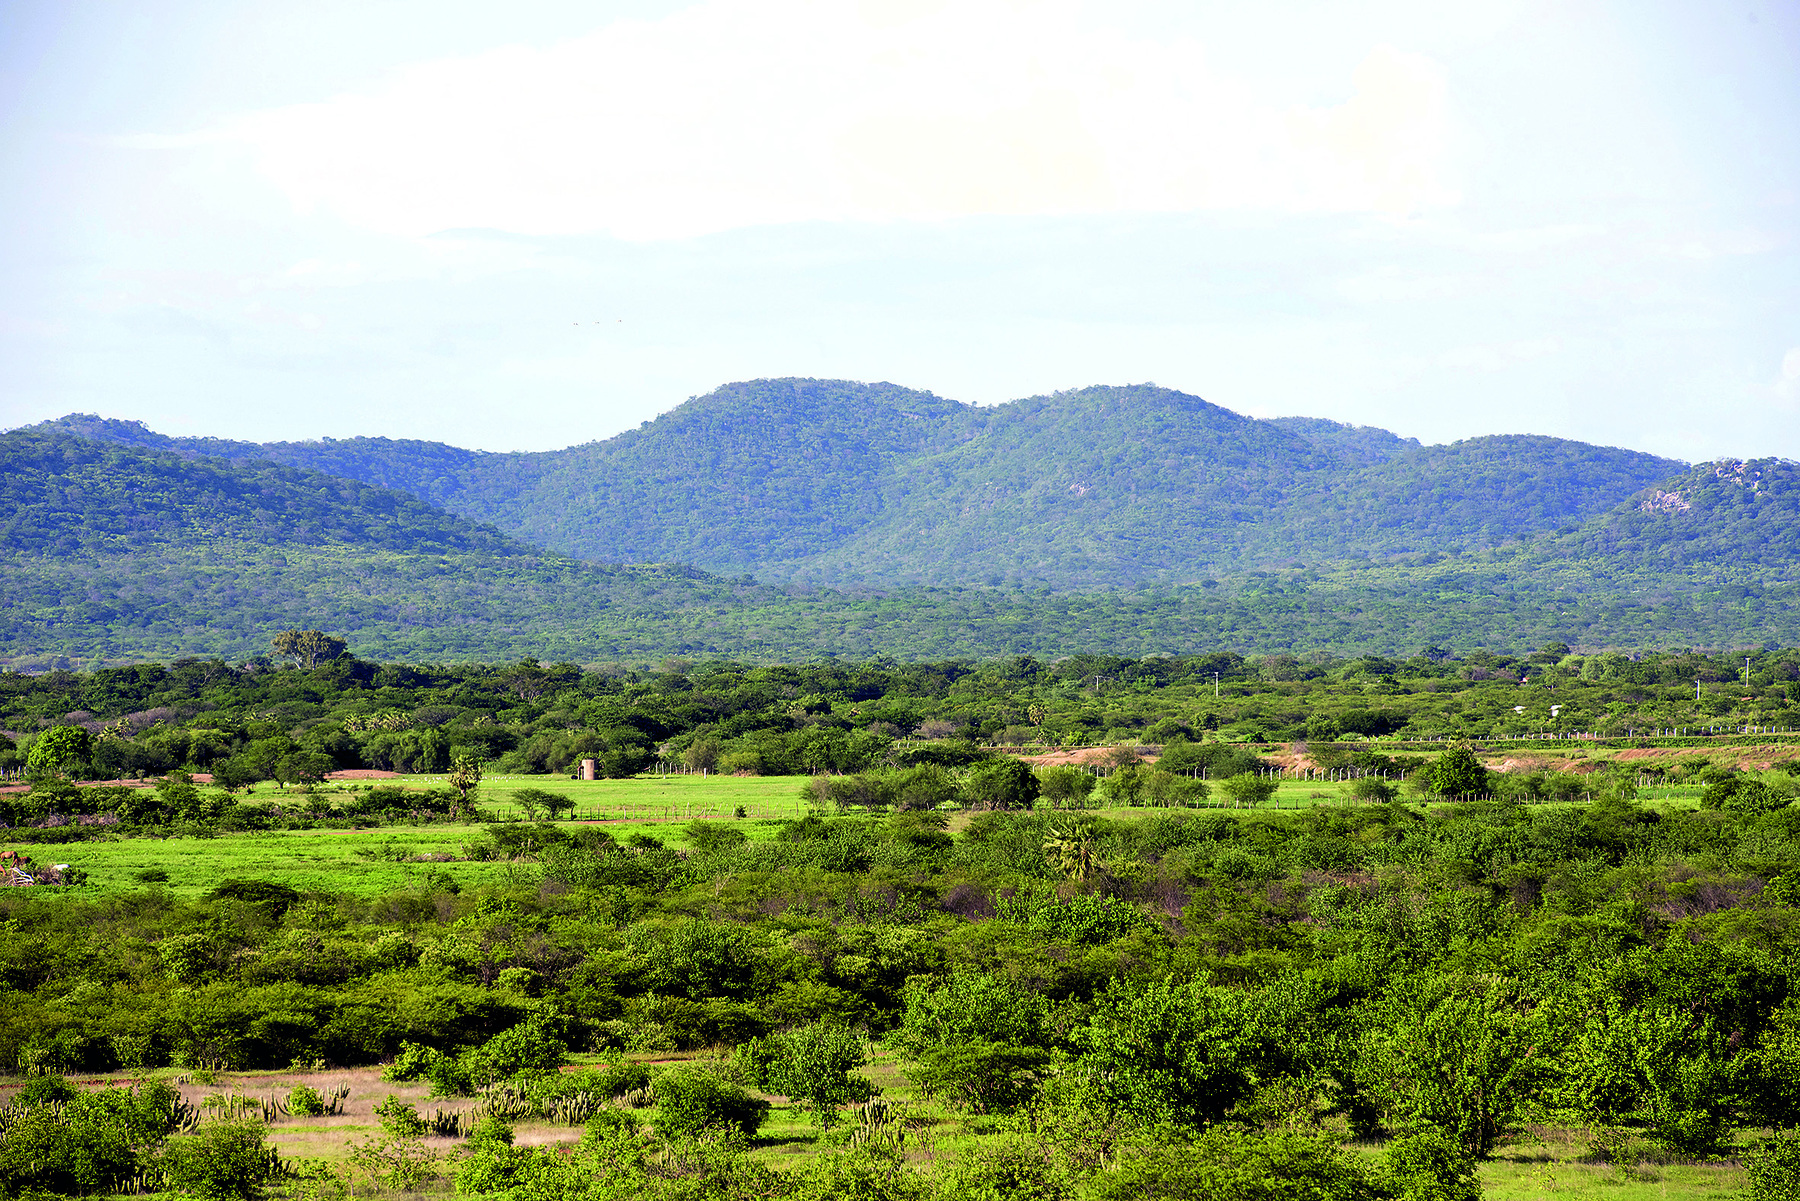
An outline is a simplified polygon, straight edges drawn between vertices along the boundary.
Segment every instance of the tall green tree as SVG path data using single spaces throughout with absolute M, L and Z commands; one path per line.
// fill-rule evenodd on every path
M 290 629 L 277 634 L 271 641 L 273 648 L 279 655 L 291 659 L 297 668 L 310 669 L 342 655 L 347 647 L 346 640 L 315 630 Z
M 1423 782 L 1430 794 L 1438 796 L 1471 796 L 1491 791 L 1491 774 L 1467 746 L 1457 745 L 1443 753 L 1426 771 Z
M 78 774 L 86 767 L 92 748 L 92 738 L 88 730 L 79 726 L 55 726 L 38 735 L 27 756 L 26 768 L 28 777 L 33 779 L 64 778 Z
M 844 1026 L 829 1022 L 821 1022 L 789 1032 L 783 1039 L 784 1051 L 770 1067 L 770 1085 L 811 1112 L 821 1128 L 828 1128 L 838 1121 L 838 1109 L 844 1105 L 867 1100 L 877 1091 L 867 1079 L 855 1073 L 868 1059 L 865 1041 Z

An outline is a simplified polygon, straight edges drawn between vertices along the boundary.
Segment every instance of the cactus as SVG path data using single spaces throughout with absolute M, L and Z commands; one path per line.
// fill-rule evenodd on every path
M 876 1097 L 855 1108 L 856 1122 L 850 1136 L 852 1144 L 897 1154 L 903 1150 L 907 1134 L 907 1114 L 903 1106 L 881 1097 Z
M 593 1093 L 584 1090 L 559 1098 L 552 1103 L 548 1116 L 569 1126 L 583 1126 L 603 1105 L 602 1099 Z
M 536 1106 L 519 1087 L 502 1083 L 490 1087 L 483 1096 L 481 1108 L 487 1114 L 503 1122 L 514 1122 L 536 1115 Z
M 473 1115 L 465 1111 L 452 1111 L 434 1110 L 425 1120 L 426 1130 L 431 1136 L 457 1138 L 466 1137 L 474 1127 Z

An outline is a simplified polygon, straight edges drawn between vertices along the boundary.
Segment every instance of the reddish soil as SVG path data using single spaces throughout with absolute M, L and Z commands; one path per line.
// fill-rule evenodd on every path
M 1544 769 L 1581 774 L 1597 770 L 1606 763 L 1617 761 L 1652 766 L 1677 760 L 1697 757 L 1742 770 L 1765 770 L 1800 758 L 1800 749 L 1790 746 L 1723 746 L 1719 747 L 1675 747 L 1631 748 L 1592 758 L 1575 758 L 1551 754 L 1513 754 L 1497 761 L 1489 756 L 1487 765 L 1502 772 L 1520 772 Z
M 344 781 L 390 779 L 399 778 L 400 773 L 373 769 L 351 769 L 328 773 L 324 778 L 333 781 Z
M 1022 761 L 1037 767 L 1070 766 L 1088 767 L 1093 766 L 1107 766 L 1107 757 L 1113 748 L 1080 748 L 1052 751 L 1037 755 L 1018 756 Z M 1155 763 L 1159 756 L 1155 754 L 1140 754 L 1140 762 Z

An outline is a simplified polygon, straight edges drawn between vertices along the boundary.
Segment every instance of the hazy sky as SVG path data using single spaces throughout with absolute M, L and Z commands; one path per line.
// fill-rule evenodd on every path
M 1631 446 L 1681 458 L 1800 452 L 1800 2 L 1199 3 L 813 0 L 606 3 L 539 0 L 10 0 L 0 11 L 0 427 L 83 410 L 141 419 L 164 431 L 264 439 L 384 433 L 496 449 L 547 448 L 609 436 L 727 381 L 778 374 L 887 380 L 982 404 L 1091 383 L 1158 382 L 1254 415 L 1320 415 L 1440 441 L 1493 432 L 1537 432 Z

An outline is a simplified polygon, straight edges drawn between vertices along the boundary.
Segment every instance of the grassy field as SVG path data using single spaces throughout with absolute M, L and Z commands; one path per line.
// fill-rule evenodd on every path
M 513 796 L 521 790 L 536 790 L 565 796 L 575 804 L 575 817 L 584 820 L 687 820 L 697 818 L 729 818 L 741 806 L 747 818 L 795 818 L 805 811 L 799 792 L 807 777 L 751 777 L 680 774 L 586 781 L 540 776 L 489 776 L 481 785 L 481 806 L 504 816 L 521 816 L 521 811 Z M 430 787 L 443 783 L 440 776 L 411 776 L 383 782 L 408 787 Z M 255 799 L 272 799 L 276 789 L 271 785 L 261 785 Z
M 1589 1133 L 1585 1130 L 1535 1127 L 1503 1147 L 1481 1172 L 1484 1201 L 1742 1201 L 1746 1179 L 1742 1166 L 1732 1160 L 1720 1163 L 1642 1163 L 1628 1166 L 1583 1162 Z
M 179 895 L 199 895 L 229 876 L 265 879 L 301 890 L 343 891 L 371 895 L 415 887 L 433 873 L 448 873 L 461 887 L 503 887 L 528 877 L 530 866 L 465 859 L 465 846 L 484 837 L 480 824 L 435 824 L 361 829 L 318 829 L 231 833 L 210 837 L 140 837 L 32 847 L 33 857 L 45 863 L 71 863 L 90 874 L 85 896 L 144 888 L 140 873 L 159 870 L 168 876 L 163 885 Z M 781 822 L 803 815 L 811 808 L 800 796 L 805 777 L 747 777 L 678 775 L 584 782 L 525 776 L 485 780 L 480 805 L 502 820 L 524 816 L 512 797 L 518 789 L 533 788 L 560 793 L 575 801 L 577 820 L 603 822 L 618 835 L 644 829 L 679 850 L 687 846 L 682 827 L 692 819 L 734 821 L 753 841 L 773 837 Z M 1346 784 L 1283 780 L 1274 799 L 1259 811 L 1291 810 L 1324 804 L 1354 804 Z M 1660 787 L 1644 791 L 1645 801 L 1691 809 L 1698 804 L 1699 788 Z M 296 794 L 265 783 L 248 795 L 253 802 L 298 801 Z M 1101 808 L 1083 811 L 1111 818 L 1140 818 L 1148 811 L 1138 808 Z M 407 787 L 430 787 L 438 780 L 420 775 L 382 782 Z M 952 815 L 951 830 L 966 827 L 969 814 Z M 747 817 L 733 818 L 740 806 Z

